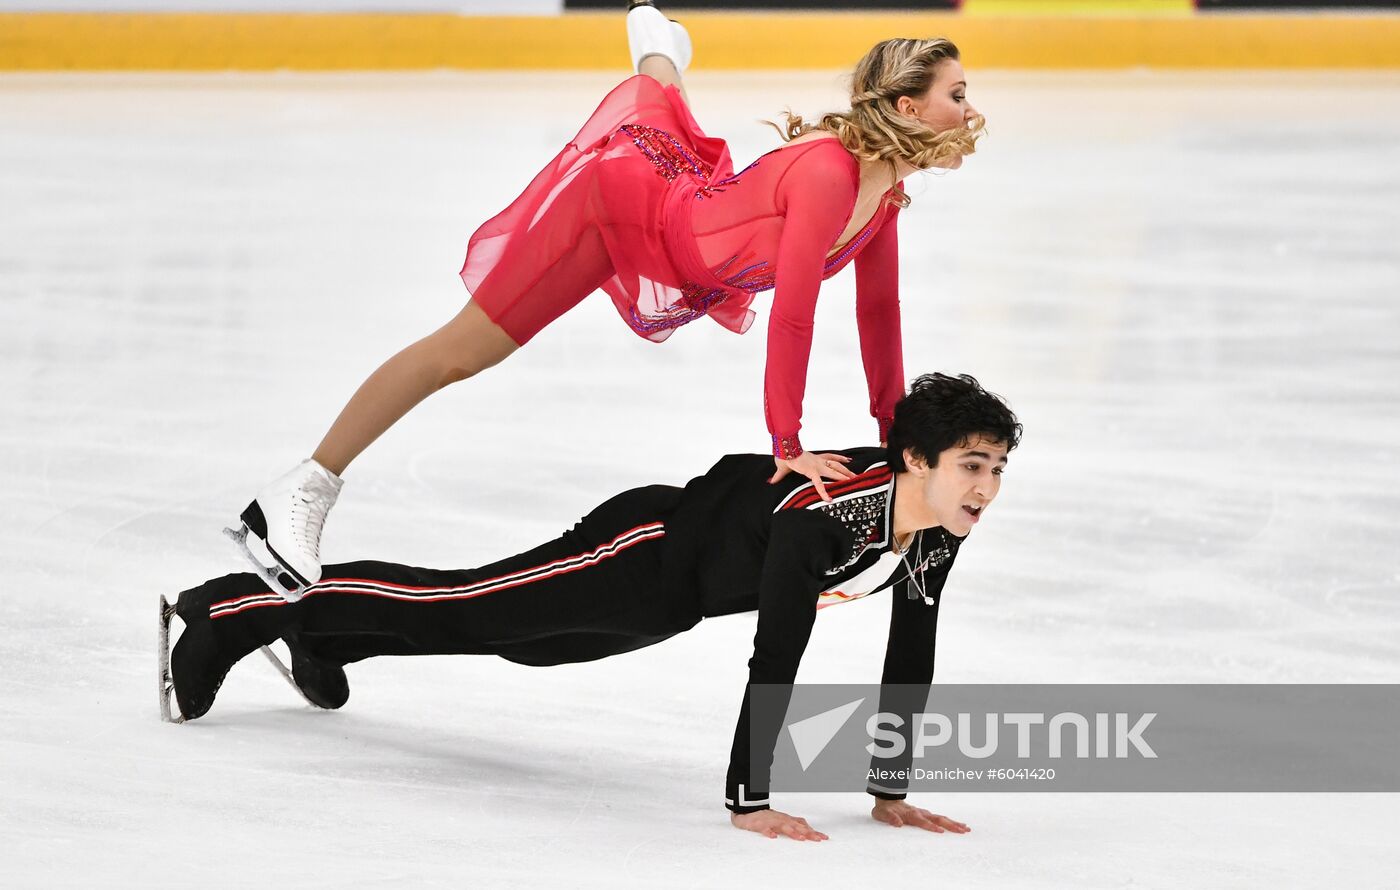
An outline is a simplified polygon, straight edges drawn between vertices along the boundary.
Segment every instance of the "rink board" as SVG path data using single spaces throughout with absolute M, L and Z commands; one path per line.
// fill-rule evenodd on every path
M 895 34 L 946 35 L 958 42 L 968 63 L 981 69 L 1264 68 L 1400 68 L 1400 14 L 1368 13 L 1317 15 L 1257 14 L 1206 15 L 1170 14 L 1047 16 L 934 13 L 749 13 L 691 12 L 684 17 L 696 45 L 703 48 L 695 67 L 703 69 L 815 69 L 849 67 L 874 43 Z M 559 16 L 461 16 L 448 14 L 78 13 L 0 13 L 0 70 L 214 70 L 617 69 L 628 56 L 617 14 L 580 12 Z

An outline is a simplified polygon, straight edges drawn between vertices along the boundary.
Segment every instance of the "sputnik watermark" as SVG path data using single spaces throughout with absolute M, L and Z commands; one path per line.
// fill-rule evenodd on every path
M 1072 757 L 1125 758 L 1132 752 L 1147 759 L 1158 756 L 1142 735 L 1157 713 L 1146 713 L 1135 716 L 1121 712 L 1086 715 L 1062 711 L 1049 717 L 1042 713 L 987 713 L 983 715 L 982 742 L 974 741 L 973 713 L 956 713 L 956 734 L 953 719 L 942 713 L 922 713 L 915 716 L 912 746 L 914 757 L 925 757 L 930 749 L 954 743 L 962 755 L 976 760 L 994 757 L 1001 747 L 1001 728 L 1015 727 L 1016 757 L 1023 759 L 1033 757 L 1033 735 L 1041 743 L 1046 756 L 1057 759 L 1065 756 L 1065 735 L 1072 736 Z M 906 741 L 900 730 L 907 722 L 900 715 L 880 712 L 871 716 L 865 725 L 872 740 L 866 747 L 867 753 L 879 757 L 897 757 L 905 753 Z M 1046 726 L 1045 733 L 1032 732 L 1038 726 Z
M 1400 791 L 1400 759 L 1394 756 L 1394 740 L 1400 737 L 1400 686 L 1373 684 L 1151 684 L 1143 685 L 981 685 L 889 686 L 817 685 L 751 687 L 750 774 L 757 789 L 765 777 L 770 791 L 909 790 L 1085 791 Z

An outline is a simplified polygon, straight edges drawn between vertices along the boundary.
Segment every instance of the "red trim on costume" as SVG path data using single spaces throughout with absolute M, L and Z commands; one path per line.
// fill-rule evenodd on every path
M 467 599 L 516 587 L 580 570 L 596 564 L 644 541 L 665 537 L 665 525 L 658 522 L 636 527 L 615 537 L 612 541 L 586 552 L 478 582 L 438 587 L 409 586 L 371 579 L 341 578 L 323 580 L 306 588 L 303 598 L 322 593 L 358 594 L 414 602 L 434 602 Z M 210 619 L 230 616 L 254 608 L 285 605 L 287 601 L 277 594 L 261 593 L 215 603 L 210 608 Z
M 827 485 L 827 492 L 832 497 L 853 492 L 864 488 L 887 484 L 893 476 L 893 471 L 886 465 L 882 464 L 850 479 Z M 807 507 L 821 500 L 813 483 L 807 483 L 812 487 L 806 491 L 802 491 L 782 506 L 782 509 L 799 509 Z

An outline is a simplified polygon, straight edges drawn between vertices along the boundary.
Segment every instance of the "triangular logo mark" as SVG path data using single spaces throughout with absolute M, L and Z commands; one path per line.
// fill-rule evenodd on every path
M 788 729 L 802 770 L 805 771 L 809 766 L 821 753 L 866 698 L 856 700 L 808 718 L 789 724 Z

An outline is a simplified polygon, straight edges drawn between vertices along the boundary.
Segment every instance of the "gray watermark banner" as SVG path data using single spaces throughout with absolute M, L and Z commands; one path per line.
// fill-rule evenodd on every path
M 756 685 L 752 687 L 751 775 L 759 788 L 773 754 L 769 788 L 774 791 L 915 790 L 968 791 L 1400 792 L 1400 685 L 961 685 L 903 686 L 817 685 Z M 781 725 L 774 748 L 771 731 Z

